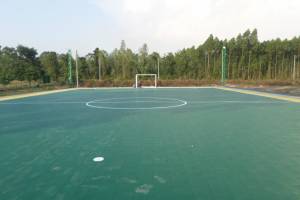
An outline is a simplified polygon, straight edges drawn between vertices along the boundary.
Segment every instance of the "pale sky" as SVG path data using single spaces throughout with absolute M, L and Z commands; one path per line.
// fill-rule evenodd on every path
M 14 46 L 21 44 L 35 48 L 40 52 L 47 50 L 52 50 L 62 53 L 70 49 L 79 51 L 82 56 L 97 47 L 110 52 L 115 48 L 119 48 L 121 40 L 125 40 L 128 47 L 136 51 L 143 43 L 147 43 L 150 51 L 157 51 L 161 53 L 174 52 L 186 47 L 197 46 L 205 41 L 208 36 L 212 34 L 222 39 L 234 37 L 248 29 L 258 28 L 259 40 L 266 40 L 279 38 L 291 38 L 295 36 L 300 36 L 300 0 L 25 0 L 0 0 L 0 46 Z

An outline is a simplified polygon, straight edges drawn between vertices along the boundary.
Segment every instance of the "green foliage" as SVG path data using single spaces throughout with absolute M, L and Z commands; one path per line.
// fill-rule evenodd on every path
M 41 66 L 38 60 L 37 56 L 37 52 L 35 49 L 26 47 L 21 45 L 19 45 L 16 49 L 7 47 L 1 49 L 0 56 L 0 82 L 4 84 L 8 84 L 11 80 L 27 80 L 30 84 L 32 81 L 36 81 L 40 79 L 42 73 Z
M 40 55 L 39 59 L 41 63 L 43 69 L 45 73 L 45 76 L 49 78 L 46 79 L 51 80 L 57 82 L 58 80 L 60 71 L 59 70 L 59 63 L 58 58 L 56 52 L 44 52 Z
M 148 44 L 143 44 L 136 54 L 126 46 L 125 40 L 121 40 L 120 49 L 116 49 L 109 53 L 98 48 L 88 55 L 78 58 L 79 72 L 79 76 L 80 80 L 94 80 L 100 78 L 104 80 L 127 80 L 132 79 L 136 73 L 157 73 L 158 59 L 160 63 L 160 78 L 166 79 L 221 80 L 221 51 L 223 46 L 227 46 L 228 58 L 228 65 L 227 76 L 229 79 L 250 80 L 276 79 L 287 80 L 293 78 L 294 55 L 297 55 L 296 66 L 296 77 L 300 78 L 300 67 L 299 63 L 300 51 L 300 37 L 296 37 L 290 40 L 283 40 L 279 39 L 260 42 L 258 39 L 258 34 L 256 28 L 253 31 L 249 30 L 229 40 L 221 40 L 211 34 L 201 46 L 183 49 L 175 53 L 169 53 L 162 56 L 157 52 L 149 53 Z M 0 47 L 0 83 L 6 84 L 13 80 L 28 80 L 26 81 L 40 80 L 46 82 L 55 82 L 66 83 L 68 75 L 67 55 L 54 52 L 44 52 L 38 57 L 35 49 L 22 46 L 16 48 Z M 74 67 L 76 60 L 72 60 Z M 73 76 L 75 76 L 75 70 L 73 70 Z

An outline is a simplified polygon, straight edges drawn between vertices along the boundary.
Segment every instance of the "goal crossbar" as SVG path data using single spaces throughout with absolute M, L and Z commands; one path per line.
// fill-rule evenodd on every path
M 154 79 L 154 86 L 156 89 L 157 85 L 157 74 L 136 74 L 135 81 L 135 87 L 138 88 L 138 79 L 141 75 L 142 76 L 154 77 L 155 81 Z

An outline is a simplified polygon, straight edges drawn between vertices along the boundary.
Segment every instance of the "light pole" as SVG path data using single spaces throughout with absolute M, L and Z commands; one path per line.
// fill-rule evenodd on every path
M 224 84 L 226 79 L 226 73 L 227 59 L 227 55 L 226 48 L 227 47 L 223 46 L 222 51 L 222 76 L 221 80 L 222 84 Z
M 68 50 L 68 78 L 69 84 L 72 84 L 72 55 L 71 50 Z
M 100 54 L 98 57 L 99 73 L 99 82 L 101 79 L 101 63 Z
M 297 57 L 298 56 L 294 55 L 294 60 L 293 73 L 293 79 L 295 82 L 296 78 L 296 61 Z
M 158 70 L 158 77 L 157 77 L 159 81 L 160 77 L 160 61 L 159 56 L 157 60 Z
M 76 84 L 78 89 L 79 87 L 79 78 L 78 75 L 79 77 L 78 68 L 78 53 L 76 49 Z

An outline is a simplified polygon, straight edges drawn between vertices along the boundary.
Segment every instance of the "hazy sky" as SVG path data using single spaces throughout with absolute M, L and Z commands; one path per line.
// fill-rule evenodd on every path
M 96 47 L 110 51 L 119 46 L 122 39 L 126 41 L 127 46 L 135 51 L 144 43 L 148 44 L 150 51 L 157 51 L 164 53 L 171 51 L 176 51 L 185 47 L 196 46 L 204 42 L 210 33 L 222 39 L 234 37 L 247 29 L 258 28 L 259 40 L 264 40 L 276 38 L 290 38 L 300 35 L 300 0 L 0 0 L 0 46 L 14 46 L 21 44 L 36 48 L 40 51 L 53 50 L 60 52 L 65 52 L 69 49 L 78 49 L 81 55 L 91 51 Z

